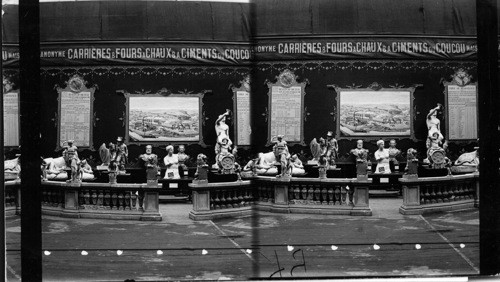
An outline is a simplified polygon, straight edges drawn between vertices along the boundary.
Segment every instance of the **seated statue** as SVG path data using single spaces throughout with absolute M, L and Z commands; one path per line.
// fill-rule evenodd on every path
M 292 176 L 304 175 L 305 174 L 305 170 L 302 161 L 299 159 L 297 154 L 293 154 L 290 159 L 292 170 Z
M 65 169 L 67 168 L 66 163 L 66 162 L 63 156 L 60 157 L 56 158 L 47 158 L 43 159 L 42 164 L 43 162 L 46 166 L 46 171 L 45 169 L 46 179 L 49 180 L 65 180 L 68 178 Z
M 459 157 L 455 162 L 454 165 L 457 166 L 471 166 L 475 167 L 479 166 L 479 152 L 476 148 L 476 150 L 472 152 L 464 153 L 461 155 Z
M 84 181 L 94 180 L 95 179 L 94 174 L 92 168 L 86 159 L 82 159 L 80 165 L 81 175 L 81 179 Z
M 477 171 L 479 168 L 479 153 L 478 148 L 477 146 L 473 152 L 464 153 L 461 155 L 459 157 L 454 163 L 454 165 L 451 169 L 452 173 L 471 173 Z
M 429 164 L 431 168 L 444 168 L 450 165 L 450 160 L 446 156 L 445 150 L 448 145 L 442 143 L 442 139 L 438 132 L 434 132 L 432 136 L 428 138 L 428 143 L 427 158 L 423 162 Z M 443 144 L 443 147 L 439 146 Z
M 5 160 L 4 163 L 4 174 L 6 178 L 6 179 L 11 178 L 18 178 L 21 171 L 20 160 L 19 156 L 15 158 L 10 160 Z
M 276 161 L 275 155 L 274 152 L 269 152 L 267 153 L 259 153 L 258 161 L 256 165 L 256 171 L 258 175 L 275 175 L 279 172 L 275 165 Z
M 248 161 L 248 162 L 242 169 L 240 175 L 243 177 L 249 178 L 257 175 L 257 167 L 259 160 L 259 158 L 255 158 Z
M 232 148 L 232 142 L 225 134 L 220 134 L 216 146 L 216 166 L 219 172 L 225 174 L 235 173 L 235 158 L 233 153 L 236 152 Z

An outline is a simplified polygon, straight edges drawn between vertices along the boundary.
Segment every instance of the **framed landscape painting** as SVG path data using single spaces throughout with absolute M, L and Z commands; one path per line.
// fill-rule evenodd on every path
M 413 96 L 414 88 L 380 88 L 375 90 L 370 88 L 364 89 L 346 89 L 336 88 L 337 92 L 337 137 L 346 139 L 359 137 L 371 139 L 387 137 L 402 138 L 414 138 L 413 127 Z
M 127 113 L 126 128 L 126 140 L 130 143 L 154 143 L 158 142 L 165 143 L 196 143 L 203 144 L 202 131 L 202 102 L 203 94 L 192 94 L 188 95 L 180 94 L 171 94 L 167 96 L 156 94 L 150 94 L 146 95 L 125 93 Z

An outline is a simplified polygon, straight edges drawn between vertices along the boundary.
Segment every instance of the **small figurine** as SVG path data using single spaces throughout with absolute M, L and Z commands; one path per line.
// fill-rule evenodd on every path
M 407 151 L 407 164 L 405 170 L 406 174 L 415 175 L 417 175 L 418 171 L 418 165 L 417 152 L 415 149 L 411 148 L 410 147 Z
M 195 175 L 196 180 L 199 181 L 206 182 L 208 178 L 208 165 L 207 160 L 208 160 L 206 155 L 200 153 L 197 157 L 197 169 Z
M 124 144 L 123 139 L 122 137 L 117 137 L 116 152 L 116 161 L 118 165 L 118 169 L 121 171 L 125 171 L 125 166 L 128 162 L 128 148 L 126 144 Z
M 108 167 L 108 171 L 109 183 L 112 184 L 117 184 L 117 181 L 118 167 L 116 164 L 116 160 L 112 159 Z
M 378 150 L 374 152 L 375 159 L 377 162 L 376 170 L 375 173 L 379 173 L 386 174 L 391 173 L 391 170 L 389 164 L 389 150 L 385 149 L 384 142 L 383 140 L 378 140 L 380 141 L 377 141 Z
M 81 183 L 83 175 L 82 176 L 83 172 L 81 169 L 81 161 L 77 159 L 73 158 L 71 161 L 71 167 L 70 165 L 71 171 L 71 179 L 67 180 L 68 183 Z M 70 148 L 68 151 L 71 150 Z
M 145 170 L 146 168 L 146 173 L 147 183 L 154 182 L 153 184 L 157 184 L 157 176 L 159 175 L 158 164 L 158 159 L 157 155 L 152 153 L 152 148 L 151 144 L 146 146 L 146 151 L 145 153 L 140 155 L 139 158 L 144 162 Z
M 338 144 L 337 140 L 333 137 L 333 133 L 332 131 L 328 131 L 327 135 L 326 144 L 326 156 L 330 167 L 335 167 L 335 160 L 337 159 L 338 155 Z
M 179 179 L 180 177 L 178 168 L 179 162 L 177 154 L 173 154 L 174 150 L 174 148 L 171 144 L 166 147 L 167 154 L 164 158 L 164 163 L 167 168 L 166 170 L 164 179 Z
M 177 154 L 179 162 L 179 171 L 181 175 L 179 176 L 186 176 L 188 172 L 188 168 L 186 164 L 185 163 L 189 160 L 190 156 L 185 153 L 185 146 L 183 145 L 179 145 Z
M 47 173 L 48 165 L 49 165 L 42 157 L 41 167 L 42 177 L 42 181 L 46 181 L 48 180 L 47 177 Z
M 272 137 L 271 142 L 275 144 L 273 147 L 273 151 L 277 162 L 281 164 L 281 177 L 284 177 L 291 176 L 290 171 L 290 156 L 289 151 L 287 146 L 287 142 L 283 139 L 284 137 L 283 135 L 279 135 L 273 138 Z

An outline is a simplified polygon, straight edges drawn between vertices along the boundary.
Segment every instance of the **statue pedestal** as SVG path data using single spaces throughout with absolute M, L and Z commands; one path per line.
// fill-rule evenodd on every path
M 365 182 L 368 181 L 368 177 L 367 174 L 357 174 L 357 181 L 361 182 Z
M 102 165 L 97 166 L 96 169 L 98 170 L 102 170 L 100 171 L 104 170 L 108 170 L 109 166 L 109 165 L 102 164 Z
M 367 173 L 368 168 L 367 163 L 361 162 L 360 162 L 356 164 L 356 174 L 359 175 L 366 175 Z
M 320 166 L 318 167 L 319 177 L 321 179 L 326 179 L 327 177 L 327 170 L 325 166 Z
M 156 167 L 148 167 L 146 170 L 146 176 L 147 180 L 157 180 L 158 170 L 158 168 Z
M 199 181 L 203 180 L 208 181 L 208 167 L 206 166 L 198 166 L 197 171 L 197 179 L 195 179 Z
M 115 172 L 109 172 L 108 176 L 109 178 L 109 183 L 112 184 L 117 184 L 117 173 Z
M 308 160 L 307 163 L 307 165 L 318 165 L 318 161 L 316 160 Z
M 418 173 L 418 162 L 416 161 L 409 161 L 407 164 L 407 174 L 412 175 L 417 175 Z

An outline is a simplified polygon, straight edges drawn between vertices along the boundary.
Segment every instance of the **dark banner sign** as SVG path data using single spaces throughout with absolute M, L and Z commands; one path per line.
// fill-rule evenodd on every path
M 253 54 L 258 61 L 295 60 L 348 59 L 445 59 L 472 60 L 476 59 L 477 46 L 475 39 L 411 38 L 357 38 L 353 39 L 337 38 L 311 39 L 273 39 L 259 40 L 252 51 L 249 44 L 189 43 L 106 43 L 84 44 L 41 44 L 41 66 L 82 65 L 117 65 L 121 64 L 130 65 L 136 64 L 147 65 L 176 65 L 248 65 Z M 2 62 L 5 67 L 17 66 L 19 55 L 18 46 L 4 46 L 2 53 Z
M 270 60 L 311 59 L 476 59 L 477 46 L 476 41 L 471 39 L 448 39 L 410 38 L 357 38 L 353 39 L 333 38 L 324 38 L 326 39 L 277 40 L 259 40 L 255 51 L 256 59 L 265 61 Z
M 170 65 L 181 64 L 195 64 L 242 65 L 249 64 L 251 60 L 251 50 L 249 45 L 194 44 L 177 44 L 173 45 L 145 43 L 140 44 L 114 43 L 104 44 L 100 43 L 94 44 L 65 45 L 59 46 L 42 44 L 40 57 L 42 66 L 66 65 L 91 65 L 96 64 L 103 65 L 126 64 L 140 64 L 145 65 L 166 64 Z M 5 66 L 16 66 L 19 58 L 19 51 L 18 47 L 3 47 L 2 54 L 2 61 Z

